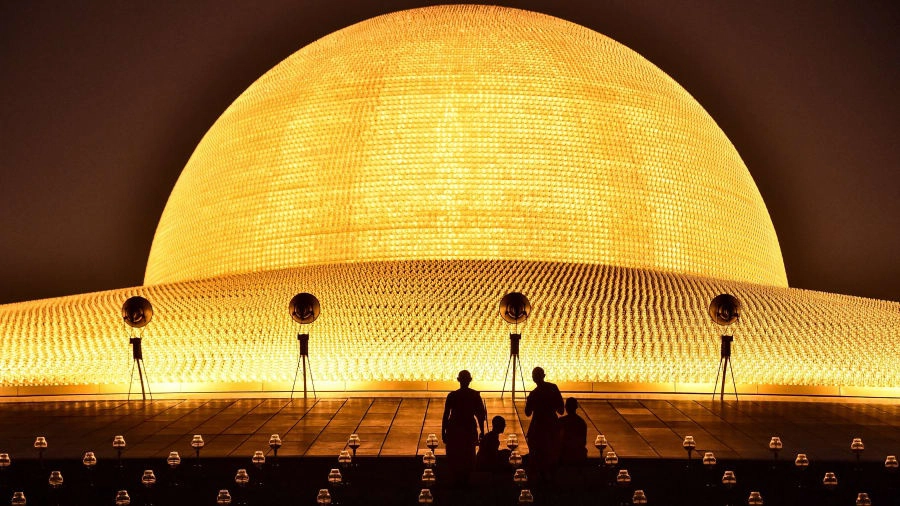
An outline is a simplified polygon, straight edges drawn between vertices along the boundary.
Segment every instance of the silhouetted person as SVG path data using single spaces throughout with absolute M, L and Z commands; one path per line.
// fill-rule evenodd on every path
M 537 478 L 545 478 L 554 469 L 558 455 L 557 448 L 559 438 L 558 415 L 564 413 L 564 404 L 559 390 L 555 384 L 544 381 L 545 374 L 543 368 L 535 367 L 532 373 L 533 380 L 537 385 L 527 397 L 525 409 L 525 414 L 532 418 L 526 437 L 529 448 L 529 465 Z
M 446 447 L 447 458 L 451 474 L 451 480 L 455 483 L 466 482 L 475 462 L 475 447 L 479 436 L 484 436 L 484 427 L 486 416 L 486 409 L 479 392 L 468 388 L 473 378 L 468 370 L 461 370 L 457 378 L 461 388 L 448 394 L 445 405 L 442 422 L 442 439 Z
M 509 449 L 500 450 L 500 442 L 499 438 L 506 428 L 506 423 L 504 418 L 498 415 L 492 418 L 492 429 L 482 437 L 476 459 L 476 469 L 479 471 L 487 471 L 494 472 L 506 470 L 510 453 Z
M 566 398 L 565 407 L 566 415 L 559 418 L 560 438 L 560 465 L 575 466 L 586 464 L 587 452 L 586 444 L 587 438 L 587 427 L 585 421 L 577 414 L 578 402 L 574 397 Z

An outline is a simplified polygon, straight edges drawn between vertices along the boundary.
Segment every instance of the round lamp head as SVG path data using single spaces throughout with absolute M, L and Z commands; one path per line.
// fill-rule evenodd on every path
M 732 324 L 740 318 L 741 304 L 737 298 L 729 294 L 721 294 L 712 299 L 709 309 L 709 313 L 714 322 L 720 325 L 726 326 Z
M 318 300 L 314 295 L 307 293 L 299 293 L 292 298 L 289 305 L 290 314 L 293 320 L 301 324 L 309 324 L 316 320 L 320 313 L 320 305 Z
M 125 323 L 134 328 L 141 328 L 145 326 L 151 321 L 153 314 L 153 310 L 152 306 L 148 300 L 140 296 L 135 296 L 126 300 L 122 308 L 122 315 Z
M 525 321 L 528 317 L 531 311 L 531 305 L 526 296 L 517 292 L 511 292 L 502 297 L 500 304 L 500 315 L 507 323 L 516 324 Z

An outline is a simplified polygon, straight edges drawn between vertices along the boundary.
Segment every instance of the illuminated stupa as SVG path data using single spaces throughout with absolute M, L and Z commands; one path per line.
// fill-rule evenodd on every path
M 45 391 L 120 392 L 127 388 L 130 357 L 118 309 L 127 296 L 141 294 L 153 302 L 157 317 L 146 330 L 145 360 L 156 391 L 285 390 L 296 370 L 296 328 L 287 312 L 287 303 L 297 291 L 317 294 L 323 315 L 307 328 L 317 386 L 323 390 L 446 390 L 460 368 L 469 368 L 487 389 L 502 382 L 508 350 L 507 328 L 497 314 L 500 297 L 511 290 L 526 293 L 533 305 L 532 316 L 523 327 L 522 362 L 545 367 L 551 379 L 573 390 L 707 391 L 717 371 L 719 332 L 705 311 L 716 293 L 734 293 L 745 306 L 743 320 L 734 326 L 737 381 L 742 391 L 898 395 L 900 304 L 789 288 L 776 234 L 760 193 L 734 147 L 702 107 L 677 83 L 634 51 L 589 29 L 546 15 L 501 7 L 443 6 L 387 14 L 340 30 L 301 49 L 261 77 L 228 108 L 201 141 L 174 188 L 154 238 L 143 287 L 0 306 L 0 392 L 10 395 Z

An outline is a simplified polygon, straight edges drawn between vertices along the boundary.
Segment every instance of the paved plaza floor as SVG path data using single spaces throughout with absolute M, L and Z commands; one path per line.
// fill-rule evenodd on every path
M 359 456 L 408 457 L 422 454 L 426 450 L 425 440 L 429 433 L 440 434 L 444 397 L 331 397 L 314 399 L 261 398 L 213 399 L 167 399 L 150 401 L 100 400 L 0 402 L 0 452 L 7 452 L 15 459 L 37 459 L 37 451 L 32 447 L 36 436 L 45 436 L 49 444 L 43 458 L 54 459 L 80 458 L 85 451 L 94 451 L 98 458 L 114 458 L 113 437 L 122 434 L 127 442 L 123 458 L 163 458 L 175 449 L 185 457 L 195 455 L 190 443 L 194 433 L 204 437 L 203 458 L 248 457 L 260 449 L 271 455 L 268 445 L 269 435 L 278 433 L 284 442 L 278 456 L 337 457 L 351 433 L 358 433 L 362 441 Z M 851 439 L 861 437 L 865 445 L 862 460 L 883 461 L 886 455 L 900 455 L 900 400 L 828 399 L 762 400 L 751 397 L 721 401 L 705 398 L 622 396 L 615 398 L 581 398 L 579 413 L 587 422 L 589 458 L 600 456 L 592 444 L 595 434 L 604 433 L 612 449 L 622 458 L 677 459 L 686 457 L 681 443 L 686 435 L 694 435 L 699 455 L 712 450 L 719 459 L 771 459 L 768 443 L 773 435 L 783 440 L 782 459 L 792 459 L 798 453 L 807 453 L 811 460 L 849 461 L 856 458 L 850 450 Z M 513 402 L 508 398 L 485 396 L 489 418 L 499 414 L 507 420 L 507 433 L 518 433 L 522 453 L 528 453 L 524 435 L 530 420 L 524 415 L 524 401 Z M 443 444 L 435 453 L 443 454 Z

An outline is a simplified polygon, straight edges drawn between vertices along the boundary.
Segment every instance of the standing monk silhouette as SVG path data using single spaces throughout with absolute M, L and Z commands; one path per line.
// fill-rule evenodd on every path
M 445 444 L 447 457 L 451 473 L 452 483 L 465 483 L 474 466 L 475 460 L 475 447 L 479 437 L 484 435 L 484 430 L 486 415 L 486 409 L 479 392 L 469 388 L 472 378 L 470 372 L 466 370 L 461 370 L 458 375 L 457 380 L 460 384 L 460 388 L 448 394 L 445 405 L 442 422 L 442 439 Z
M 535 367 L 532 373 L 532 378 L 536 385 L 535 389 L 529 394 L 526 401 L 525 412 L 526 416 L 532 417 L 526 437 L 529 448 L 529 465 L 533 474 L 540 479 L 547 479 L 554 468 L 557 457 L 556 447 L 559 441 L 558 414 L 562 414 L 564 410 L 564 404 L 559 389 L 555 384 L 544 381 L 545 374 L 543 368 Z

